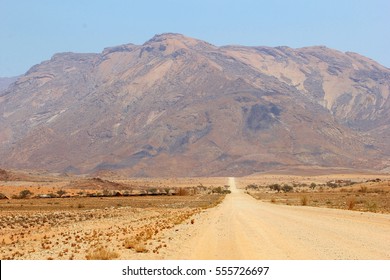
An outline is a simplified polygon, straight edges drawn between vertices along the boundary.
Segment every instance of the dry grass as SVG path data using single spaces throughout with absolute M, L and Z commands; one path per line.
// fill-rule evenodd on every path
M 119 254 L 103 247 L 99 247 L 95 249 L 93 249 L 84 257 L 88 260 L 110 260 L 115 259 L 119 257 Z
M 301 196 L 300 201 L 302 206 L 307 206 L 308 204 L 308 198 L 305 194 L 304 196 Z
M 249 191 L 250 195 L 260 200 L 271 202 L 275 204 L 296 205 L 307 205 L 321 207 L 344 209 L 358 211 L 362 211 L 386 213 L 390 213 L 390 181 L 383 181 L 379 182 L 365 182 L 350 186 L 345 186 L 341 188 L 317 187 L 313 190 L 308 187 L 306 188 L 300 188 L 288 193 L 269 191 L 269 188 L 265 188 L 257 190 L 253 190 Z
M 191 196 L 173 196 L 105 197 L 101 198 L 89 197 L 73 198 L 0 200 L 0 259 L 45 259 L 49 258 L 62 259 L 109 259 L 118 258 L 115 254 L 119 254 L 121 258 L 137 258 L 131 256 L 143 253 L 159 254 L 159 250 L 167 246 L 161 238 L 161 233 L 187 221 L 191 224 L 191 217 L 204 209 L 215 206 L 223 200 L 224 195 L 210 194 L 200 194 Z M 110 250 L 100 245 L 110 244 Z
M 42 199 L 38 198 L 22 199 L 0 200 L 0 211 L 10 211 L 25 212 L 40 211 L 49 212 L 65 210 L 66 211 L 73 210 L 71 211 L 113 208 L 120 208 L 124 207 L 141 208 L 150 208 L 154 207 L 163 208 L 174 208 L 197 207 L 206 208 L 210 207 L 210 203 L 218 203 L 223 200 L 224 195 L 208 194 L 202 194 L 194 196 L 156 196 L 112 197 L 82 197 L 62 198 Z
M 148 252 L 148 251 L 145 246 L 144 244 L 136 244 L 136 247 L 135 245 L 134 250 L 138 253 L 144 253 Z
M 137 241 L 135 239 L 131 238 L 126 238 L 123 244 L 123 246 L 127 249 L 133 249 L 137 243 Z
M 351 198 L 347 199 L 347 204 L 346 202 L 348 209 L 349 210 L 353 210 L 356 204 L 356 202 L 355 197 L 349 197 Z

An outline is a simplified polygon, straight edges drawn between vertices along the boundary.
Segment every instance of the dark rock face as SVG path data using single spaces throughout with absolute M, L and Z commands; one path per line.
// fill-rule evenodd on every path
M 45 169 L 62 172 L 87 173 L 103 170 L 121 170 L 125 175 L 140 176 L 177 176 L 244 175 L 256 172 L 299 166 L 314 166 L 382 169 L 387 167 L 390 150 L 388 143 L 390 116 L 390 70 L 366 58 L 354 53 L 343 53 L 323 47 L 310 47 L 301 49 L 233 46 L 219 47 L 178 34 L 164 34 L 156 36 L 141 46 L 130 44 L 107 48 L 100 54 L 85 54 L 65 53 L 53 55 L 52 59 L 35 66 L 0 93 L 0 166 L 14 168 Z
M 277 106 L 271 103 L 267 105 L 259 104 L 252 105 L 248 116 L 246 121 L 247 125 L 248 128 L 255 131 L 268 129 L 277 122 L 279 116 L 281 111 Z

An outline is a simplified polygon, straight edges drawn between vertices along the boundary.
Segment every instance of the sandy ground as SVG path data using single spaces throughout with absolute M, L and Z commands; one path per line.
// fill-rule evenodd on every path
M 390 259 L 390 215 L 333 209 L 296 206 L 275 205 L 258 201 L 248 195 L 241 189 L 237 188 L 234 177 L 228 180 L 233 194 L 228 195 L 222 203 L 216 207 L 195 215 L 195 224 L 190 227 L 186 225 L 179 225 L 174 231 L 164 234 L 170 239 L 169 246 L 161 251 L 160 257 L 166 259 L 305 259 Z

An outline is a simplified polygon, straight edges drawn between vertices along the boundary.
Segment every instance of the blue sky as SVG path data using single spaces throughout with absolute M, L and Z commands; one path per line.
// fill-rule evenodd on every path
M 168 32 L 176 32 L 207 41 L 217 46 L 232 44 L 256 46 L 281 46 L 300 47 L 316 45 L 323 45 L 343 51 L 354 51 L 371 58 L 390 68 L 390 0 L 349 1 L 341 0 L 312 1 L 304 0 L 287 1 L 275 0 L 204 1 L 166 0 L 162 1 L 86 0 L 0 0 L 0 77 L 13 76 L 23 74 L 32 66 L 50 58 L 54 53 L 67 51 L 78 52 L 100 52 L 106 47 L 127 43 L 142 44 L 156 34 Z

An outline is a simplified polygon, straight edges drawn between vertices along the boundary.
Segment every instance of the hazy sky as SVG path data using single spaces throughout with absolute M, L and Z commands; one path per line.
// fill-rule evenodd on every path
M 106 47 L 127 43 L 142 44 L 156 34 L 174 32 L 204 40 L 218 46 L 232 44 L 259 46 L 282 46 L 299 47 L 317 45 L 323 45 L 343 51 L 357 52 L 377 61 L 390 68 L 390 0 L 356 0 L 352 1 L 338 0 L 315 1 L 303 0 L 288 1 L 276 0 L 260 0 L 216 1 L 163 0 L 159 1 L 147 0 L 136 1 L 126 0 L 0 0 L 0 77 L 19 75 L 24 73 L 33 65 L 50 58 L 54 53 L 67 51 L 78 52 L 100 52 Z

